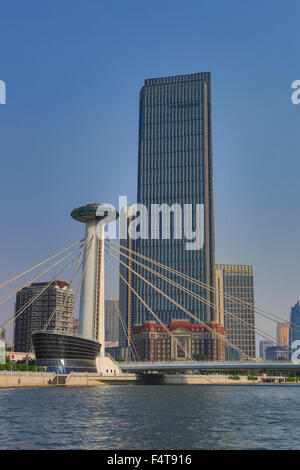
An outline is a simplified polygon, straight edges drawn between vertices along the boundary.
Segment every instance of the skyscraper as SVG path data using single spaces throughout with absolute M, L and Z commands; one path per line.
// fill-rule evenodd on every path
M 69 285 L 65 281 L 55 281 L 15 320 L 14 337 L 14 345 L 15 351 L 28 352 L 31 348 L 31 334 L 35 331 L 42 330 L 50 319 L 48 330 L 54 330 L 59 333 L 73 334 L 73 324 L 74 294 L 73 289 L 69 289 L 68 296 L 65 302 L 65 296 Z M 31 299 L 49 283 L 42 282 L 40 283 L 33 283 L 28 287 L 23 288 L 17 292 L 15 310 L 17 312 Z
M 147 207 L 149 214 L 153 204 L 166 204 L 170 207 L 178 203 L 183 210 L 185 204 L 192 204 L 193 222 L 196 216 L 196 204 L 204 204 L 204 245 L 201 249 L 187 250 L 185 236 L 178 240 L 174 236 L 174 217 L 171 211 L 170 239 L 162 239 L 160 226 L 159 238 L 137 239 L 135 247 L 138 252 L 197 279 L 213 287 L 215 286 L 215 261 L 212 156 L 211 93 L 211 78 L 209 72 L 188 75 L 147 79 L 140 93 L 139 138 L 138 179 L 138 202 Z M 164 323 L 169 323 L 174 319 L 188 318 L 184 312 L 141 280 L 135 278 L 135 287 L 138 293 Z M 161 280 L 157 279 L 154 283 L 181 305 L 205 322 L 215 321 L 215 309 L 185 294 Z M 140 324 L 154 319 L 146 308 L 136 297 L 131 303 L 133 324 Z M 214 302 L 214 294 L 203 288 L 199 288 L 197 292 L 207 300 Z M 153 282 L 153 277 L 143 271 L 144 276 Z M 149 221 L 149 235 L 153 228 Z
M 216 264 L 217 273 L 220 269 L 223 273 L 224 313 L 224 323 L 226 335 L 228 340 L 241 351 L 251 358 L 255 358 L 256 353 L 255 336 L 255 323 L 254 292 L 253 267 L 250 265 L 230 264 Z M 240 301 L 229 299 L 228 297 L 236 298 Z M 217 283 L 217 294 L 218 296 L 219 285 Z
M 293 342 L 297 340 L 300 340 L 300 300 L 298 300 L 296 304 L 291 308 L 290 318 L 289 343 L 290 347 L 292 347 Z M 292 353 L 292 350 L 290 350 L 290 357 Z

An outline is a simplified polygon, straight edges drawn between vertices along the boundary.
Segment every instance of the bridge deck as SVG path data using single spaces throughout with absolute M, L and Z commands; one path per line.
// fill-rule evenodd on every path
M 295 369 L 300 369 L 300 364 L 296 364 L 286 361 L 267 362 L 259 361 L 229 362 L 209 361 L 190 361 L 186 362 L 182 361 L 171 361 L 169 362 L 134 362 L 120 363 L 120 367 L 122 371 L 133 372 L 173 370 L 193 370 L 197 369 L 202 370 L 229 370 L 242 369 L 246 370 L 255 369 L 255 370 L 262 369 L 280 370 Z

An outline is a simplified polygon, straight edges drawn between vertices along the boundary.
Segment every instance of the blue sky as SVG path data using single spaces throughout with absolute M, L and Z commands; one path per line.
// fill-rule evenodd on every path
M 0 78 L 7 84 L 7 105 L 0 105 L 1 213 L 0 279 L 4 280 L 82 237 L 83 227 L 70 218 L 69 214 L 76 205 L 97 201 L 117 202 L 119 194 L 127 194 L 131 203 L 136 201 L 138 122 L 139 91 L 145 78 L 210 71 L 212 75 L 214 175 L 216 242 L 216 261 L 221 262 L 254 264 L 256 303 L 288 319 L 289 308 L 300 296 L 299 240 L 300 232 L 299 205 L 299 152 L 300 106 L 291 104 L 291 83 L 300 78 L 299 57 L 299 2 L 293 1 L 186 1 L 97 1 L 55 0 L 46 2 L 28 1 L 1 2 L 0 27 Z M 0 313 L 4 319 L 12 313 L 13 303 L 0 306 Z M 259 319 L 257 324 L 274 331 Z

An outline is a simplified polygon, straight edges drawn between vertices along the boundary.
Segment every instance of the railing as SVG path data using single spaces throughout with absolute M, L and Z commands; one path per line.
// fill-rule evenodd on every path
M 263 366 L 267 365 L 280 364 L 284 365 L 285 364 L 291 364 L 291 361 L 284 360 L 268 361 L 259 361 L 255 360 L 241 361 L 203 361 L 191 360 L 189 361 L 172 360 L 168 361 L 136 361 L 122 362 L 119 364 L 121 368 L 124 365 L 137 365 L 139 366 L 152 364 L 150 365 L 180 365 L 178 364 L 185 365 L 189 365 L 193 364 L 197 365 L 201 364 L 206 365 L 211 365 L 215 366 L 220 365 L 247 365 L 251 366 L 253 364 L 258 364 Z
M 17 371 L 3 370 L 5 371 L 0 371 L 0 376 L 2 375 L 19 376 L 17 375 L 28 376 L 52 376 L 56 373 L 52 372 L 43 372 L 25 371 Z
M 106 352 L 105 353 L 105 357 L 107 357 L 111 359 L 115 365 L 119 367 L 120 363 L 119 365 L 119 362 L 116 361 L 110 353 Z

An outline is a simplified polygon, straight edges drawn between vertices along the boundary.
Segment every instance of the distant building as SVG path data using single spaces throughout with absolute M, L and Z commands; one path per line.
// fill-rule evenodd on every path
M 213 360 L 225 360 L 225 342 L 219 337 L 225 335 L 224 328 L 216 323 L 208 323 L 208 326 L 218 334 L 213 333 L 201 324 L 194 324 L 187 320 L 173 320 L 168 324 L 165 325 L 181 345 L 182 349 L 178 344 L 165 330 L 160 324 L 153 321 L 147 321 L 140 325 L 133 326 L 133 341 L 140 360 L 147 361 L 187 360 L 188 356 L 197 358 Z
M 0 364 L 5 364 L 6 360 L 5 351 L 5 342 L 2 340 L 0 340 Z
M 119 317 L 118 312 L 119 304 L 118 300 L 110 298 L 105 300 L 105 341 L 106 347 L 117 347 L 119 343 Z
M 265 349 L 266 360 L 269 361 L 276 361 L 281 359 L 285 360 L 284 359 L 288 360 L 289 358 L 289 349 L 288 347 L 274 346 L 270 346 Z
M 2 330 L 1 332 L 0 330 L 0 341 L 4 341 L 5 343 L 6 335 L 6 330 Z
M 290 319 L 290 326 L 289 335 L 290 341 L 289 343 L 292 348 L 293 341 L 300 340 L 300 300 L 298 300 L 296 304 L 291 308 Z M 292 350 L 290 350 L 290 355 L 292 354 Z
M 234 264 L 216 264 L 216 285 L 218 313 L 221 325 L 222 319 L 222 308 L 224 308 L 224 325 L 228 341 L 235 346 L 250 358 L 256 358 L 255 331 L 254 287 L 253 274 L 253 267 L 250 265 Z M 220 300 L 218 305 L 218 299 L 222 299 L 223 296 L 223 307 Z
M 59 333 L 72 334 L 73 330 L 74 293 L 72 289 L 69 289 L 68 297 L 65 304 L 64 309 L 62 309 L 65 301 L 65 296 L 69 285 L 66 282 L 57 280 L 52 283 L 15 321 L 14 336 L 14 351 L 29 352 L 31 348 L 31 334 L 35 331 L 39 331 L 44 328 L 51 316 L 52 318 L 47 329 L 54 330 Z M 15 310 L 16 314 L 22 307 L 48 284 L 46 281 L 39 283 L 33 283 L 28 287 L 26 287 L 17 292 L 16 297 Z
M 266 360 L 266 349 L 274 346 L 273 342 L 266 340 L 261 340 L 259 343 L 259 355 L 262 360 Z
M 73 332 L 74 335 L 78 335 L 79 333 L 79 319 L 74 317 L 73 322 L 72 328 Z
M 281 322 L 277 324 L 277 340 L 280 346 L 284 348 L 289 346 L 289 322 Z

